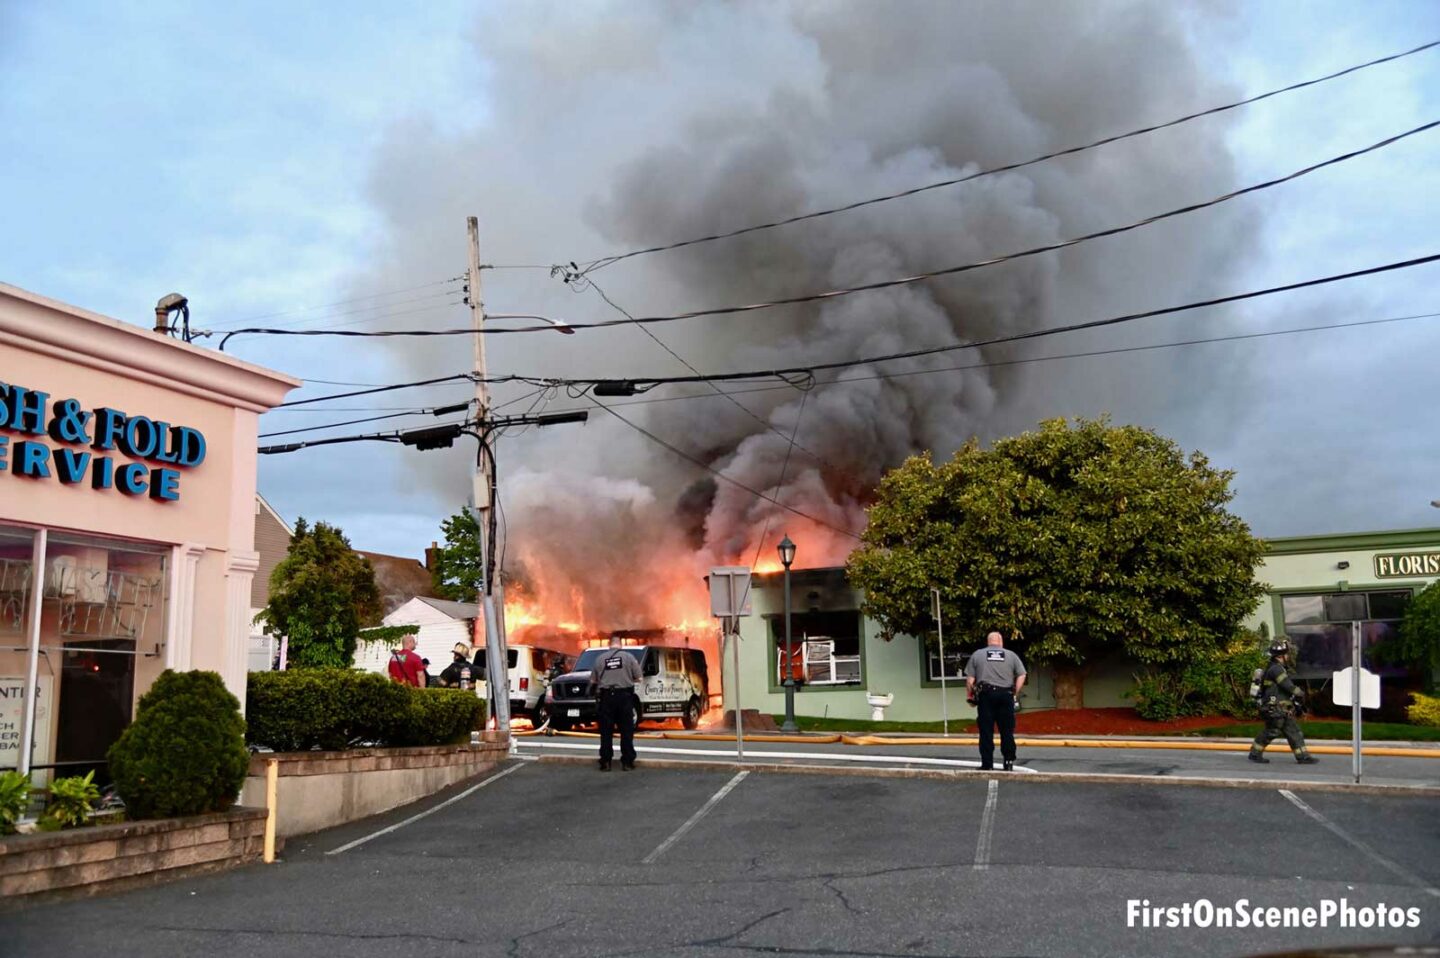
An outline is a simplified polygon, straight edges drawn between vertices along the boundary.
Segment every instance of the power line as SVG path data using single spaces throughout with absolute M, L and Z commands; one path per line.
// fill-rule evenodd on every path
M 823 370 L 847 368 L 901 359 L 913 358 L 960 350 L 1047 337 L 1058 334 L 1097 328 L 1235 302 L 1428 264 L 1440 260 L 1438 253 L 1368 268 L 1235 294 L 1080 323 L 1041 329 L 983 340 L 910 350 L 876 356 L 793 367 L 709 375 L 703 381 L 725 381 L 809 374 Z M 638 383 L 653 385 L 701 381 L 693 377 L 665 377 L 632 380 Z
M 210 324 L 212 328 L 220 328 L 254 322 L 259 320 L 336 307 L 399 294 L 421 290 L 457 281 L 464 277 L 453 277 L 442 280 L 438 280 L 410 287 L 362 296 L 314 306 L 300 307 L 257 315 L 235 320 L 226 320 L 216 324 Z
M 418 314 L 454 305 L 463 305 L 463 300 L 454 299 L 440 300 L 461 295 L 463 290 L 458 287 L 439 291 L 425 296 L 367 307 L 363 307 L 296 321 L 288 325 L 290 329 L 330 322 L 334 320 L 352 316 L 361 317 L 333 324 L 337 326 L 352 326 L 384 319 Z M 409 306 L 418 303 L 426 304 L 412 309 L 394 309 L 400 306 Z
M 1239 197 L 1281 185 L 1320 170 L 1378 150 L 1407 138 L 1440 126 L 1440 121 L 1433 121 L 1369 145 L 1308 166 L 1286 175 L 1234 190 L 1208 200 L 1183 206 L 1127 224 L 1073 237 L 1069 239 L 987 259 L 898 278 L 752 304 L 696 310 L 674 314 L 566 324 L 572 329 L 600 328 L 613 326 L 652 324 L 712 316 L 736 314 L 838 298 L 859 293 L 903 286 L 971 271 L 1045 253 L 1058 251 L 1092 240 L 1121 234 L 1169 219 L 1215 206 Z M 221 350 L 230 336 L 241 334 L 295 335 L 300 336 L 328 335 L 358 337 L 428 337 L 478 334 L 471 326 L 459 329 L 378 331 L 243 329 L 230 332 L 220 344 Z M 527 333 L 553 329 L 549 325 L 511 328 L 485 328 L 484 334 Z
M 1104 327 L 1256 298 L 1414 267 L 1440 261 L 1440 252 L 1373 267 L 1203 300 L 1084 322 L 962 343 L 958 343 L 854 359 L 781 368 L 680 377 L 635 378 L 630 381 L 654 386 L 663 384 L 706 383 L 805 375 L 823 370 L 840 369 L 1041 338 L 1064 333 Z M 362 395 L 464 380 L 473 380 L 472 375 L 461 373 L 453 376 L 293 401 L 279 405 L 279 409 Z M 488 383 L 523 382 L 542 387 L 563 386 L 593 386 L 602 379 L 547 379 L 517 375 L 486 378 Z M 1312 327 L 1316 329 L 1342 328 L 1346 323 L 1332 327 Z
M 1403 52 L 1378 58 L 1318 77 L 1289 85 L 1243 99 L 1179 117 L 1175 119 L 1038 156 L 1026 160 L 978 171 L 970 174 L 848 204 L 733 230 L 598 258 L 589 261 L 581 272 L 590 273 L 629 258 L 673 250 L 812 220 L 972 181 L 984 177 L 1015 170 L 1180 125 L 1201 118 L 1218 114 L 1283 94 L 1326 82 L 1372 67 L 1404 58 L 1440 46 L 1438 39 Z
M 861 537 L 857 534 L 829 523 L 822 519 L 785 504 L 774 498 L 726 475 L 708 464 L 673 445 L 617 412 L 594 397 L 586 395 L 591 402 L 626 425 L 677 455 L 720 479 L 737 487 L 760 499 L 764 500 L 801 517 L 858 541 Z
M 332 415 L 339 412 L 390 412 L 403 411 L 413 408 L 412 406 L 361 406 L 339 407 L 332 406 L 311 408 L 275 408 L 268 411 L 265 415 L 277 413 Z
M 748 417 L 763 426 L 766 430 L 788 441 L 786 460 L 788 465 L 790 451 L 797 448 L 820 464 L 832 470 L 836 468 L 821 456 L 797 442 L 798 428 L 798 418 L 795 433 L 788 437 L 771 423 L 707 380 L 707 384 L 716 394 L 725 398 Z M 694 374 L 703 376 L 697 368 L 686 360 L 645 326 L 637 327 Z M 633 320 L 630 313 L 613 301 L 609 295 L 589 276 L 584 276 L 578 281 L 591 287 L 605 302 L 622 315 Z M 802 391 L 802 413 L 803 411 L 803 389 Z
M 354 419 L 318 425 L 259 434 L 258 438 L 265 438 L 317 431 L 344 426 L 386 420 L 414 415 L 433 415 L 438 407 L 425 407 L 382 415 Z
M 444 422 L 431 426 L 386 432 L 330 437 L 259 447 L 257 453 L 264 455 L 284 454 L 317 446 L 368 441 L 398 442 L 415 446 L 422 450 L 450 447 L 461 434 L 471 435 L 485 443 L 489 434 L 516 425 L 554 425 L 565 423 L 586 421 L 589 412 L 579 411 L 560 414 L 510 416 L 478 421 L 469 418 Z M 442 408 L 433 412 L 442 414 L 450 410 Z
M 407 383 L 394 384 L 300 400 L 295 400 L 279 404 L 276 408 L 286 408 L 339 399 L 431 385 L 440 383 L 455 382 L 465 380 L 473 381 L 471 374 L 462 373 L 449 376 Z
M 262 455 L 281 454 L 319 446 L 369 441 L 401 443 L 404 430 L 396 430 L 389 432 L 374 433 L 315 439 L 277 445 L 259 447 L 257 452 Z M 438 424 L 437 428 L 453 426 L 464 426 L 468 420 L 457 420 Z
M 940 277 L 958 274 L 1075 246 L 1087 241 L 1121 234 L 1172 218 L 1215 206 L 1239 197 L 1281 185 L 1320 170 L 1378 150 L 1407 138 L 1440 126 L 1440 120 L 1431 122 L 1369 145 L 1311 165 L 1282 176 L 1241 188 L 1204 201 L 1180 207 L 1127 224 L 1082 235 L 1058 242 L 969 263 L 899 278 L 753 304 L 690 311 L 677 314 L 569 324 L 573 329 L 594 328 L 617 325 L 662 323 L 701 317 L 749 312 L 783 306 L 801 304 L 916 283 Z M 498 330 L 494 332 L 529 332 L 542 327 Z
M 844 377 L 815 382 L 814 389 L 857 382 L 897 379 L 942 373 L 1031 364 L 1081 358 L 1089 358 L 1191 346 L 1266 338 L 1340 329 L 1354 328 L 1440 317 L 1440 311 L 1385 318 L 1212 337 L 1124 347 L 1119 347 L 1035 357 L 986 361 L 927 369 Z M 714 398 L 713 393 L 694 393 L 689 395 L 652 397 L 611 403 L 611 407 L 673 402 Z M 759 386 L 731 391 L 727 395 L 736 395 L 792 390 L 791 386 Z

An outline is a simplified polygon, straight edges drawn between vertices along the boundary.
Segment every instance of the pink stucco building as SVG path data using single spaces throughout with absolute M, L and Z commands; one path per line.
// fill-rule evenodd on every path
M 102 765 L 105 751 L 131 719 L 136 701 L 164 668 L 214 670 L 244 703 L 252 582 L 259 561 L 254 546 L 258 417 L 299 384 L 299 380 L 0 283 L 0 768 L 57 769 L 64 775 Z

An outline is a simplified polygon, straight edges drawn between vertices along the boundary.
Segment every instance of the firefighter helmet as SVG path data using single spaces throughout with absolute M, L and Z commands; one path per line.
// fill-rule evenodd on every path
M 1271 657 L 1276 657 L 1289 654 L 1291 650 L 1290 644 L 1287 637 L 1281 636 L 1275 639 L 1271 644 L 1268 651 Z

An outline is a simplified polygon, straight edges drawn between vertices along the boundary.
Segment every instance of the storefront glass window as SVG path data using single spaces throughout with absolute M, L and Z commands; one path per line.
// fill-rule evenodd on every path
M 32 530 L 0 526 L 0 771 L 20 767 L 21 741 L 27 696 L 28 658 L 25 653 L 30 641 L 29 619 L 33 584 L 33 559 L 35 534 Z
M 148 662 L 163 657 L 165 629 L 168 548 L 64 533 L 52 532 L 48 537 L 44 566 L 41 644 L 47 667 L 58 682 L 53 754 L 50 761 L 60 774 L 82 774 L 94 768 L 98 781 L 106 781 L 105 754 L 132 718 L 138 659 Z
M 1364 666 L 1384 676 L 1404 675 L 1404 668 L 1378 663 L 1370 653 L 1376 645 L 1394 636 L 1411 596 L 1409 591 L 1358 592 L 1283 596 L 1284 630 L 1296 647 L 1295 671 L 1302 678 L 1329 678 L 1332 672 L 1349 667 L 1352 654 L 1352 623 L 1359 623 L 1362 631 L 1362 657 Z
M 0 644 L 13 645 L 18 637 L 23 645 L 24 628 L 33 576 L 32 562 L 34 533 L 28 530 L 0 527 Z
M 1304 595 L 1302 596 L 1284 596 L 1282 601 L 1285 625 L 1320 624 L 1325 622 L 1323 596 L 1317 595 Z

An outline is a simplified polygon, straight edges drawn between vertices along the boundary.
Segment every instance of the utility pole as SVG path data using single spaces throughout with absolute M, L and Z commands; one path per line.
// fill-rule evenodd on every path
M 487 704 L 499 730 L 509 733 L 510 725 L 508 670 L 504 638 L 501 634 L 493 596 L 493 583 L 489 574 L 489 519 L 494 497 L 490 482 L 491 455 L 487 440 L 481 443 L 473 478 L 474 507 L 478 526 L 481 557 L 478 602 L 482 610 L 486 639 Z M 475 383 L 475 417 L 479 433 L 484 437 L 489 414 L 489 391 L 486 376 L 484 329 L 484 309 L 482 293 L 477 217 L 467 217 L 468 250 L 467 299 L 472 315 Z

